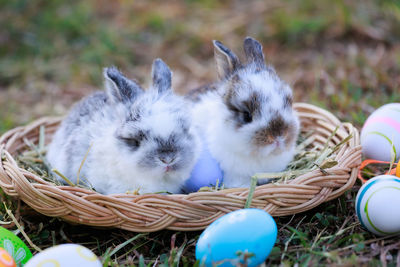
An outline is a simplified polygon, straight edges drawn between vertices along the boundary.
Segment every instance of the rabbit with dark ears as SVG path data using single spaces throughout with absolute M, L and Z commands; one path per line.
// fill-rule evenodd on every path
M 299 122 L 298 117 L 292 106 L 292 91 L 289 85 L 280 79 L 272 67 L 266 65 L 261 44 L 250 36 L 244 40 L 244 50 L 246 57 L 246 62 L 242 63 L 234 53 L 218 41 L 214 41 L 215 60 L 220 81 L 189 93 L 187 97 L 195 103 L 192 111 L 195 123 L 205 137 L 207 145 L 212 155 L 219 163 L 224 173 L 224 183 L 226 187 L 245 187 L 249 186 L 251 178 L 255 173 L 266 172 L 275 172 L 284 170 L 293 158 L 299 130 Z
M 188 178 L 199 153 L 199 139 L 192 124 L 186 101 L 181 97 L 173 94 L 171 87 L 171 71 L 162 60 L 158 59 L 153 62 L 151 88 L 145 91 L 134 81 L 128 79 L 114 67 L 106 68 L 104 72 L 106 92 L 97 92 L 78 103 L 64 120 L 55 135 L 49 147 L 47 157 L 52 167 L 56 169 L 75 183 L 79 179 L 92 185 L 97 191 L 105 194 L 120 193 L 137 190 L 141 193 L 153 193 L 161 191 L 176 193 L 180 192 L 183 182 Z M 88 157 L 84 160 L 86 153 Z

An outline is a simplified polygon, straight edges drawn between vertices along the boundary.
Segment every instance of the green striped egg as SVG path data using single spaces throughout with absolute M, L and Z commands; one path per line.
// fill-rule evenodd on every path
M 371 179 L 362 186 L 357 194 L 355 206 L 357 216 L 362 226 L 377 235 L 383 236 L 385 235 L 400 234 L 400 179 L 394 176 L 388 175 L 382 175 Z

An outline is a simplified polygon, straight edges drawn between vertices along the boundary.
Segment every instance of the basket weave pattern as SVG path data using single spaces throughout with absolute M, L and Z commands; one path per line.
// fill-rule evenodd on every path
M 0 139 L 0 186 L 7 195 L 18 197 L 38 212 L 48 216 L 59 217 L 65 220 L 81 224 L 105 227 L 115 227 L 137 232 L 150 232 L 165 229 L 189 231 L 203 229 L 219 217 L 227 213 L 244 207 L 249 192 L 249 188 L 235 188 L 212 192 L 197 192 L 186 195 L 182 194 L 168 195 L 154 194 L 136 195 L 130 194 L 104 195 L 86 189 L 69 186 L 57 186 L 44 180 L 40 177 L 19 167 L 13 157 L 27 149 L 25 138 L 34 144 L 38 143 L 40 127 L 45 125 L 46 139 L 47 144 L 56 130 L 60 122 L 59 118 L 43 118 L 23 127 L 18 127 L 4 134 Z M 352 138 L 347 143 L 342 145 L 336 156 L 337 165 L 329 169 L 324 173 L 318 169 L 297 177 L 285 183 L 256 186 L 250 207 L 264 209 L 273 216 L 281 216 L 294 214 L 308 210 L 324 202 L 335 198 L 353 186 L 361 160 L 361 150 L 358 131 L 349 123 L 342 123 L 330 113 L 312 105 L 296 102 L 295 107 L 299 115 L 303 130 L 313 130 L 316 138 L 312 145 L 317 149 L 322 149 L 334 130 L 339 127 L 330 142 L 334 145 L 339 143 L 351 134 Z

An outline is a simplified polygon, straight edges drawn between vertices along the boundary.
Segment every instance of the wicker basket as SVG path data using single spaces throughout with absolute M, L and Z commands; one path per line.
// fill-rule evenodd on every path
M 47 143 L 60 123 L 60 119 L 48 118 L 43 118 L 24 127 L 19 127 L 4 134 L 0 139 L 0 185 L 6 194 L 18 197 L 38 212 L 48 216 L 58 217 L 71 222 L 95 226 L 120 228 L 137 232 L 149 232 L 167 229 L 189 231 L 203 229 L 219 217 L 231 211 L 243 208 L 249 193 L 249 188 L 239 188 L 229 189 L 213 192 L 197 192 L 186 195 L 182 194 L 170 195 L 153 194 L 137 195 L 123 194 L 108 196 L 81 188 L 69 186 L 57 186 L 44 180 L 40 177 L 19 167 L 13 157 L 27 148 L 25 138 L 36 144 L 39 138 L 40 126 L 45 125 Z M 337 165 L 329 169 L 324 173 L 317 169 L 281 184 L 268 184 L 256 187 L 250 207 L 263 209 L 275 216 L 281 216 L 293 214 L 308 210 L 324 202 L 335 198 L 353 186 L 361 160 L 361 151 L 358 131 L 349 123 L 342 123 L 330 113 L 322 109 L 309 104 L 296 103 L 294 108 L 298 111 L 304 131 L 312 129 L 315 133 L 316 138 L 313 144 L 317 149 L 322 147 L 328 140 L 333 131 L 340 126 L 331 140 L 336 145 L 351 134 L 352 138 L 344 145 L 342 145 L 336 156 Z

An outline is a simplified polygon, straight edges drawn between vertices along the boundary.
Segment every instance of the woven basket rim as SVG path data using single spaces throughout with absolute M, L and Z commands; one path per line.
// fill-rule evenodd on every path
M 37 143 L 41 125 L 45 127 L 47 137 L 56 130 L 61 118 L 44 117 L 27 125 L 15 128 L 3 134 L 0 138 L 0 186 L 6 194 L 20 198 L 35 210 L 47 216 L 58 217 L 71 222 L 102 227 L 115 227 L 137 232 L 150 232 L 166 229 L 188 231 L 199 230 L 203 229 L 219 217 L 231 211 L 243 208 L 249 193 L 249 188 L 236 188 L 226 189 L 214 192 L 198 192 L 187 194 L 176 194 L 172 195 L 152 194 L 137 195 L 123 194 L 105 195 L 83 188 L 68 186 L 58 186 L 44 180 L 40 177 L 19 167 L 13 157 L 25 147 L 24 138 Z M 361 160 L 361 148 L 359 144 L 359 134 L 356 128 L 350 123 L 342 123 L 330 112 L 314 105 L 303 103 L 294 103 L 295 107 L 304 127 L 316 129 L 316 143 L 322 144 L 328 140 L 328 136 L 339 126 L 331 141 L 337 143 L 351 135 L 351 139 L 338 150 L 336 157 L 337 165 L 327 170 L 328 174 L 315 170 L 299 176 L 285 183 L 256 186 L 252 200 L 251 207 L 264 209 L 273 216 L 285 216 L 308 210 L 322 203 L 338 197 L 354 185 Z

